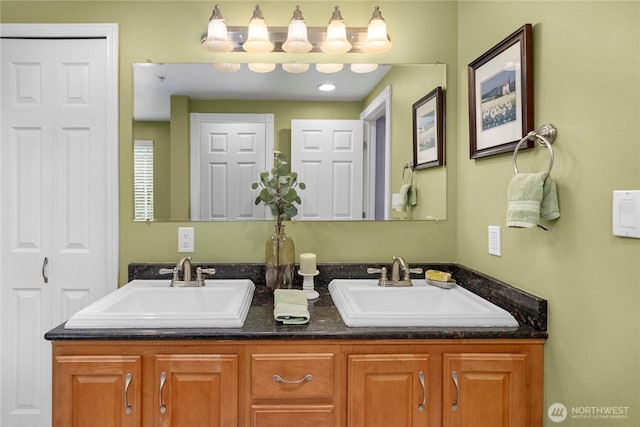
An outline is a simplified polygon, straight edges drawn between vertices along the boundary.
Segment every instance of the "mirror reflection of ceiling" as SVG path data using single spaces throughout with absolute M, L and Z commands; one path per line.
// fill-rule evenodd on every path
M 334 73 L 322 73 L 317 71 L 313 65 L 304 73 L 291 73 L 284 71 L 279 64 L 274 71 L 267 73 L 257 73 L 248 69 L 246 64 L 242 64 L 240 70 L 235 72 L 226 72 L 215 70 L 212 64 L 202 63 L 165 63 L 139 63 L 133 65 L 134 97 L 134 121 L 168 121 L 170 117 L 170 95 L 184 95 L 194 99 L 229 99 L 319 101 L 359 101 L 365 98 L 390 69 L 391 65 L 379 65 L 377 69 L 368 73 L 353 73 L 347 63 L 341 71 Z M 318 90 L 318 86 L 324 83 L 332 83 L 337 87 L 333 92 L 323 92 Z

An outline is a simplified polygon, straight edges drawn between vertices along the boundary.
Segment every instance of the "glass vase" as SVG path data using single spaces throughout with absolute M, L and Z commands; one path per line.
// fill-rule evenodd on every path
M 271 291 L 278 289 L 288 289 L 292 288 L 295 262 L 295 249 L 293 240 L 285 234 L 285 226 L 276 224 L 274 234 L 266 241 L 265 250 L 266 286 Z

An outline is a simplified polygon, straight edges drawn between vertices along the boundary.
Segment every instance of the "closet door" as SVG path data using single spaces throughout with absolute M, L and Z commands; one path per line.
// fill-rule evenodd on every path
M 2 131 L 0 149 L 1 229 L 1 335 L 2 401 L 0 425 L 50 425 L 51 407 L 51 344 L 43 339 L 45 332 L 65 320 L 73 313 L 116 287 L 109 279 L 107 256 L 107 223 L 109 212 L 107 196 L 107 93 L 106 89 L 107 39 L 6 39 L 2 38 Z

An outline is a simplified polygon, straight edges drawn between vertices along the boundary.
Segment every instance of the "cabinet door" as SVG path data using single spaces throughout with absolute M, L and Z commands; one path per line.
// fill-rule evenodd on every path
M 203 354 L 193 355 L 185 354 L 183 355 L 157 355 L 154 359 L 155 390 L 154 399 L 156 410 L 155 425 L 164 427 L 235 426 L 237 422 L 238 355 L 209 355 Z
M 141 388 L 141 362 L 139 356 L 57 356 L 54 361 L 53 427 L 107 426 L 118 427 L 131 427 L 140 425 L 141 413 L 141 402 L 140 398 Z
M 508 427 L 526 426 L 528 417 L 527 358 L 526 354 L 445 354 L 443 362 L 443 425 L 447 427 L 461 426 L 492 427 Z
M 348 426 L 353 427 L 382 427 L 395 426 L 399 427 L 422 426 L 427 426 L 430 401 L 428 380 L 429 376 L 429 355 L 423 354 L 396 354 L 394 355 L 350 355 L 348 359 Z

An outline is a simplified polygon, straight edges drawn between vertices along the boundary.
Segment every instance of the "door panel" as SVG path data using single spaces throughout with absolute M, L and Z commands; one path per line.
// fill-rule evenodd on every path
M 272 117 L 267 115 L 251 115 L 195 114 L 191 114 L 191 220 L 222 221 L 247 221 L 265 218 L 265 209 L 263 205 L 255 206 L 256 192 L 251 189 L 251 183 L 259 181 L 259 174 L 267 169 L 267 154 L 272 147 Z
M 361 220 L 363 213 L 363 126 L 361 120 L 292 120 L 291 153 L 291 169 L 298 173 L 300 181 L 305 183 L 307 187 L 300 195 L 302 201 L 297 219 L 306 220 Z
M 115 288 L 114 274 L 108 274 L 114 267 L 107 258 L 107 228 L 113 229 L 109 214 L 115 211 L 108 202 L 109 190 L 107 124 L 108 111 L 107 90 L 108 47 L 113 43 L 105 37 L 92 39 L 43 39 L 2 39 L 1 86 L 3 92 L 0 155 L 0 252 L 1 260 L 0 287 L 2 354 L 1 358 L 2 392 L 0 424 L 37 426 L 51 424 L 51 345 L 43 339 L 44 333 L 65 320 L 76 311 Z

